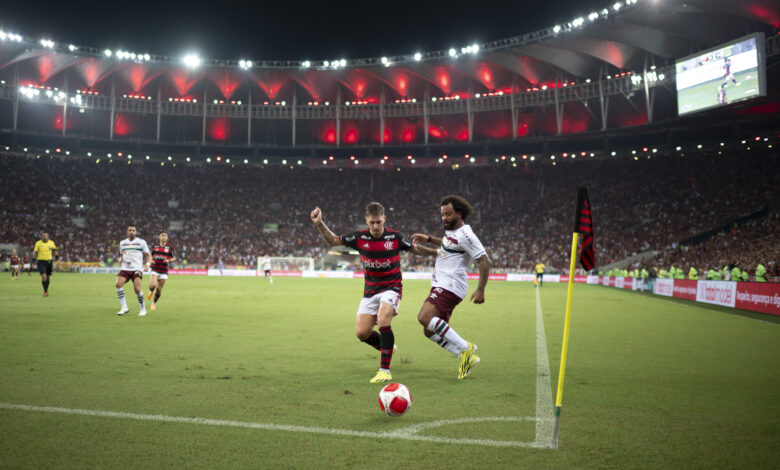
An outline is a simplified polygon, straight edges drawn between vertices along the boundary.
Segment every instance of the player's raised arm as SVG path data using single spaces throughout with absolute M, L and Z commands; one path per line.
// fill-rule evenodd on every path
M 491 267 L 491 261 L 486 253 L 475 260 L 479 265 L 479 280 L 477 288 L 472 293 L 470 300 L 476 304 L 482 304 L 485 300 L 485 296 L 484 291 L 489 278 L 489 275 Z
M 432 257 L 438 256 L 438 250 L 434 248 L 426 247 L 428 246 L 421 245 L 417 242 L 413 240 L 414 242 L 413 246 L 409 251 L 413 254 L 421 256 L 434 256 Z
M 325 240 L 332 246 L 336 246 L 342 244 L 338 236 L 333 233 L 325 224 L 323 220 L 321 208 L 317 207 L 312 211 L 310 215 L 312 221 L 315 225 Z
M 420 233 L 416 233 L 412 235 L 412 239 L 415 244 L 420 243 L 428 243 L 436 245 L 440 245 L 442 242 L 441 238 L 434 237 L 430 235 Z

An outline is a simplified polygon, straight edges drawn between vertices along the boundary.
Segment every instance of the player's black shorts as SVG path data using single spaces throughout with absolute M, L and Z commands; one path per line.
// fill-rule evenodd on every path
M 38 260 L 37 263 L 37 267 L 38 271 L 41 275 L 45 274 L 47 275 L 51 275 L 52 273 L 52 268 L 53 264 L 51 260 Z
M 542 278 L 544 273 L 541 273 L 537 272 L 536 274 L 536 278 L 539 279 L 541 279 Z

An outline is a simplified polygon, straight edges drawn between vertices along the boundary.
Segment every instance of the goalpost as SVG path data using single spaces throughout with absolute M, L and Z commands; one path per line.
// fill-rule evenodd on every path
M 270 264 L 270 269 L 273 271 L 314 271 L 314 257 L 268 257 Z M 264 270 L 265 257 L 257 257 L 257 271 L 261 274 Z

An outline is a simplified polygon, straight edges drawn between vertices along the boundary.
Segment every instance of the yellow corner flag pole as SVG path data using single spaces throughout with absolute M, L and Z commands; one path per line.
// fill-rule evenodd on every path
M 575 216 L 572 243 L 564 326 L 564 331 L 555 408 L 554 412 L 555 420 L 553 435 L 551 446 L 554 450 L 558 448 L 558 437 L 562 404 L 562 399 L 569 338 L 572 301 L 579 235 L 583 234 L 583 246 L 580 260 L 584 269 L 589 272 L 595 263 L 593 244 L 593 225 L 591 209 L 586 188 L 580 188 L 578 192 L 577 205 Z
M 564 331 L 559 374 L 554 414 L 555 420 L 553 439 L 551 445 L 553 449 L 558 449 L 558 435 L 560 420 L 566 361 L 568 346 L 572 298 L 573 294 L 574 278 L 574 273 L 576 265 L 576 259 L 578 243 L 578 232 L 574 232 L 572 239 L 571 260 L 570 265 L 566 305 L 565 312 Z

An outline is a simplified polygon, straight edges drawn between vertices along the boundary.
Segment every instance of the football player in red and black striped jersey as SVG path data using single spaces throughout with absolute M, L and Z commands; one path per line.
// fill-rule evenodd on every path
M 362 341 L 380 351 L 380 370 L 370 382 L 374 384 L 391 380 L 390 367 L 394 346 L 394 335 L 391 328 L 391 321 L 399 306 L 402 292 L 402 278 L 400 264 L 400 251 L 409 251 L 414 254 L 436 256 L 436 250 L 416 245 L 406 235 L 385 227 L 386 216 L 383 206 L 377 202 L 370 202 L 365 210 L 365 218 L 368 229 L 337 236 L 324 223 L 321 209 L 317 206 L 311 213 L 311 218 L 325 240 L 332 246 L 343 245 L 359 251 L 365 279 L 364 294 L 357 311 L 356 336 Z M 378 325 L 379 332 L 373 329 Z
M 151 267 L 149 293 L 147 299 L 151 301 L 154 294 L 154 299 L 151 305 L 151 310 L 156 310 L 156 304 L 160 297 L 162 289 L 165 284 L 168 277 L 168 267 L 169 263 L 176 260 L 174 249 L 167 244 L 168 238 L 167 232 L 163 230 L 159 232 L 159 243 L 152 248 L 151 252 L 152 262 Z
M 13 248 L 12 253 L 10 260 L 10 269 L 13 281 L 19 279 L 21 266 L 19 257 L 17 254 L 17 250 Z

